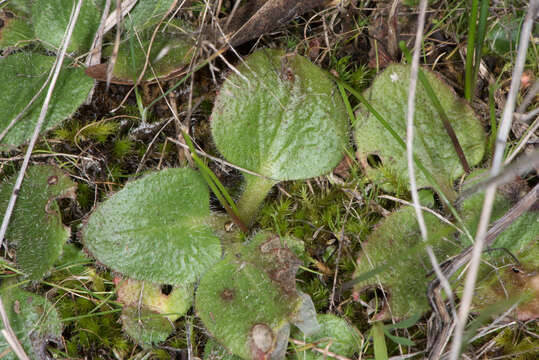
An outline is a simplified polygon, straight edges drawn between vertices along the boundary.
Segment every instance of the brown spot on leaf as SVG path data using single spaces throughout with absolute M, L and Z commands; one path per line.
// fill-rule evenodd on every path
M 47 180 L 48 185 L 54 185 L 58 184 L 58 176 L 54 175 L 52 176 L 50 176 Z
M 233 289 L 225 288 L 220 294 L 221 299 L 222 299 L 225 301 L 229 301 L 234 300 L 235 296 L 235 290 Z
M 260 359 L 264 359 L 272 350 L 274 346 L 275 338 L 273 332 L 269 326 L 265 324 L 255 324 L 250 331 L 251 349 L 253 353 L 253 358 Z
M 20 314 L 20 302 L 17 300 L 15 300 L 13 307 L 14 311 L 16 314 Z

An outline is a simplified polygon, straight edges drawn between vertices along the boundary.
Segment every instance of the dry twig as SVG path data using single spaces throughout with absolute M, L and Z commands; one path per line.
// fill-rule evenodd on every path
M 451 352 L 450 360 L 457 360 L 460 356 L 465 326 L 468 317 L 473 296 L 482 252 L 484 246 L 496 191 L 496 183 L 486 188 L 486 193 L 478 227 L 469 268 L 467 274 L 462 298 L 457 319 Z M 490 175 L 495 176 L 500 172 L 506 144 L 506 140 L 510 130 L 521 78 L 534 19 L 536 16 L 539 5 L 539 0 L 531 0 L 529 4 L 528 11 L 522 28 L 516 61 L 512 76 L 511 86 L 504 109 L 502 121 L 497 134 L 495 152 Z

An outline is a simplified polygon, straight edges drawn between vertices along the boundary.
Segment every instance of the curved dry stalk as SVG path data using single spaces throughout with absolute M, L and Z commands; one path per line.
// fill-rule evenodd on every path
M 29 358 L 22 347 L 9 323 L 9 320 L 2 300 L 0 297 L 0 317 L 6 328 L 1 330 L 1 333 L 13 351 L 20 360 L 29 360 Z
M 496 191 L 496 184 L 491 184 L 487 189 L 474 244 L 469 269 L 467 273 L 463 295 L 456 324 L 450 356 L 450 360 L 457 360 L 460 356 L 465 325 L 469 314 L 482 253 L 484 245 L 493 205 Z M 516 61 L 512 76 L 511 86 L 504 109 L 502 121 L 497 134 L 495 151 L 491 171 L 492 176 L 498 175 L 501 169 L 504 152 L 507 138 L 510 130 L 521 78 L 523 71 L 527 50 L 533 24 L 533 20 L 536 16 L 539 5 L 539 0 L 531 0 L 528 9 L 521 33 Z
M 421 0 L 420 5 L 420 10 L 412 60 L 409 89 L 408 93 L 406 146 L 409 177 L 410 181 L 410 188 L 417 220 L 420 228 L 422 238 L 424 242 L 428 242 L 428 232 L 423 215 L 419 198 L 418 190 L 415 175 L 413 147 L 414 133 L 414 119 L 416 90 L 419 70 L 419 59 L 426 14 L 427 0 Z M 427 244 L 426 250 L 435 273 L 445 291 L 448 298 L 454 310 L 454 305 L 453 294 L 449 282 L 443 274 L 435 255 L 431 246 Z
M 14 209 L 29 161 L 43 125 L 48 108 L 66 53 L 73 31 L 79 15 L 83 0 L 79 0 L 76 5 L 72 10 L 69 23 L 60 46 L 61 50 L 57 57 L 57 61 L 51 70 L 52 76 L 49 87 L 37 122 L 20 170 L 14 186 L 12 192 L 2 223 L 0 230 L 0 248 L 2 244 Z M 2 302 L 0 300 L 0 311 L 5 328 L 4 337 L 7 333 L 6 340 L 11 341 L 10 345 L 20 359 L 28 359 L 9 324 L 9 319 L 8 319 Z

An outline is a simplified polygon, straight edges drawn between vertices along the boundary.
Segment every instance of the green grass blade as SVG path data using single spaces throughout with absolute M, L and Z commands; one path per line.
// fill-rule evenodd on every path
M 472 97 L 474 88 L 473 85 L 474 61 L 475 38 L 476 37 L 477 17 L 479 0 L 472 0 L 472 7 L 468 27 L 468 40 L 466 57 L 465 72 L 465 99 L 471 102 Z M 479 60 L 477 59 L 475 61 Z
M 428 96 L 432 103 L 435 107 L 447 133 L 450 138 L 456 153 L 460 161 L 463 168 L 466 173 L 470 173 L 471 169 L 467 161 L 464 153 L 453 128 L 449 121 L 448 117 L 439 100 L 427 79 L 425 75 L 421 69 L 419 69 L 418 74 L 419 79 L 426 91 Z M 411 55 L 404 42 L 400 41 L 399 45 L 406 57 L 408 62 L 411 63 Z
M 229 193 L 212 171 L 197 154 L 193 143 L 189 135 L 182 130 L 182 134 L 190 150 L 193 159 L 200 171 L 204 179 L 221 204 L 234 221 L 243 232 L 247 232 L 248 230 L 247 226 L 240 220 L 238 208 Z
M 477 29 L 477 38 L 475 46 L 475 53 L 474 58 L 475 60 L 474 65 L 473 78 L 472 83 L 476 85 L 482 55 L 482 51 L 486 30 L 487 23 L 488 11 L 489 0 L 482 0 L 479 12 L 479 17 Z
M 381 322 L 375 322 L 372 328 L 371 327 L 371 332 L 373 339 L 374 350 L 375 360 L 387 360 L 388 358 L 387 346 L 385 341 L 385 337 L 383 329 L 383 326 Z

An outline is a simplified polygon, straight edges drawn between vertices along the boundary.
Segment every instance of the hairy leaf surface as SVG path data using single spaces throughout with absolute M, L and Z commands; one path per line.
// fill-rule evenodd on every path
M 256 52 L 250 56 L 237 68 L 241 76 L 234 72 L 229 75 L 217 96 L 212 114 L 212 134 L 218 149 L 228 161 L 276 180 L 305 179 L 321 175 L 330 171 L 339 163 L 347 142 L 347 116 L 345 108 L 336 87 L 326 73 L 303 57 L 277 50 L 265 49 Z
M 84 244 L 97 260 L 114 270 L 135 279 L 168 284 L 190 284 L 221 258 L 221 248 L 219 240 L 208 225 L 206 220 L 209 216 L 209 192 L 204 181 L 198 173 L 188 168 L 162 170 L 127 184 L 124 188 L 102 204 L 90 217 L 82 232 Z
M 14 210 L 6 235 L 7 244 L 16 246 L 16 260 L 19 267 L 30 279 L 39 280 L 47 273 L 61 254 L 63 246 L 71 234 L 70 228 L 64 226 L 55 199 L 68 198 L 75 199 L 75 183 L 60 169 L 53 166 L 36 165 L 28 168 Z M 16 178 L 16 174 L 0 185 L 0 210 L 3 215 L 10 199 Z

